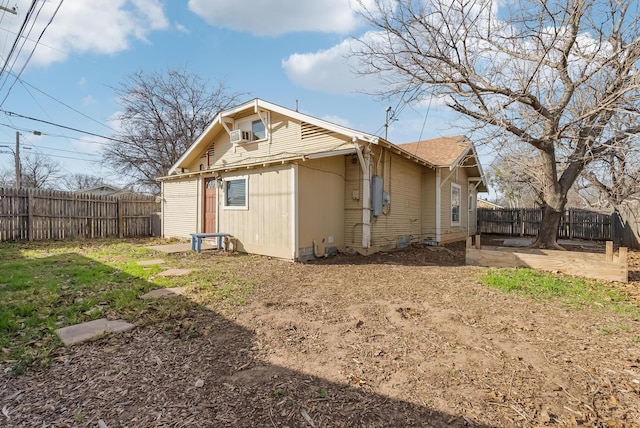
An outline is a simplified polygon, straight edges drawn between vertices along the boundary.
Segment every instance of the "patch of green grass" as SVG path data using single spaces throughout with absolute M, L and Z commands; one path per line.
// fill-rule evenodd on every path
M 18 375 L 33 365 L 47 366 L 62 345 L 55 332 L 58 328 L 104 317 L 124 319 L 139 324 L 162 322 L 173 323 L 195 310 L 209 308 L 221 302 L 227 307 L 244 303 L 253 286 L 234 265 L 233 260 L 221 258 L 204 259 L 190 254 L 173 256 L 161 255 L 130 242 L 101 240 L 97 241 L 39 243 L 0 243 L 0 361 L 11 365 L 13 374 Z M 184 297 L 142 301 L 139 297 L 153 288 L 184 286 L 189 290 Z M 182 277 L 156 277 L 159 272 L 173 267 L 198 269 L 193 274 Z M 139 267 L 138 261 L 151 258 L 164 258 L 165 264 Z
M 323 389 L 320 389 L 316 391 L 316 397 L 319 399 L 324 399 L 328 398 L 328 393 L 327 391 Z
M 481 277 L 481 281 L 486 285 L 508 293 L 514 293 L 540 300 L 557 300 L 576 310 L 588 308 L 629 315 L 636 317 L 640 316 L 640 307 L 629 299 L 626 295 L 615 288 L 593 280 L 587 280 L 566 276 L 562 276 L 546 273 L 524 268 L 512 268 L 510 269 L 492 269 L 486 274 Z

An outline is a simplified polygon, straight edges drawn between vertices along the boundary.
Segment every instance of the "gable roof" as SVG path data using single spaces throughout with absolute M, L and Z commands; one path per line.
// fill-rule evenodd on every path
M 400 144 L 399 146 L 439 167 L 450 167 L 455 166 L 470 149 L 474 144 L 464 136 L 452 136 L 450 137 L 443 137 L 415 142 L 410 143 Z
M 458 166 L 468 167 L 477 169 L 477 176 L 472 178 L 479 179 L 480 183 L 476 186 L 479 191 L 487 191 L 487 183 L 474 145 L 465 135 L 460 136 L 442 137 L 398 145 L 403 149 L 417 156 L 438 167 L 445 168 L 452 170 Z
M 80 189 L 75 191 L 75 193 L 89 193 L 102 192 L 115 193 L 120 192 L 123 190 L 122 189 L 106 184 L 100 184 L 102 185 L 98 185 L 86 188 Z
M 181 167 L 185 167 L 199 157 L 208 147 L 212 138 L 224 127 L 225 118 L 233 119 L 236 115 L 252 111 L 256 113 L 260 111 L 268 111 L 280 114 L 296 120 L 320 127 L 336 134 L 344 136 L 354 141 L 363 141 L 389 148 L 409 159 L 424 166 L 435 168 L 435 165 L 397 145 L 390 143 L 384 139 L 377 136 L 359 131 L 311 116 L 256 98 L 232 108 L 218 113 L 209 125 L 187 150 L 169 170 L 167 177 L 161 177 L 157 179 L 164 179 L 170 176 L 183 175 L 178 172 Z M 304 155 L 316 155 L 315 151 Z

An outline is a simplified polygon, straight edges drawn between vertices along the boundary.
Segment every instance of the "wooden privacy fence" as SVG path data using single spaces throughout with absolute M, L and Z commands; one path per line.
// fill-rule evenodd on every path
M 160 205 L 153 196 L 136 195 L 108 196 L 83 195 L 69 192 L 35 189 L 0 188 L 0 241 L 27 240 L 57 240 L 79 238 L 134 237 L 151 236 L 151 214 L 160 210 Z
M 542 219 L 542 209 L 478 209 L 478 231 L 483 234 L 494 234 L 518 236 L 537 236 Z M 602 241 L 613 240 L 613 231 L 611 215 L 585 210 L 569 209 L 564 212 L 559 229 L 558 238 L 573 239 L 602 240 Z

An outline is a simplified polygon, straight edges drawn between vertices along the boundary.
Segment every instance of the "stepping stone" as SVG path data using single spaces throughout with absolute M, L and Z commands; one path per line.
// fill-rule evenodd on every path
M 190 252 L 192 251 L 190 243 L 179 243 L 175 244 L 161 245 L 155 246 L 151 246 L 145 247 L 152 250 L 169 254 L 175 253 L 179 253 Z M 211 249 L 215 248 L 215 245 L 212 245 L 203 241 L 202 249 Z
M 66 346 L 68 346 L 87 341 L 101 336 L 107 333 L 128 331 L 134 328 L 135 326 L 122 320 L 109 321 L 105 318 L 100 319 L 57 329 L 56 332 Z
M 182 276 L 187 275 L 196 270 L 194 269 L 170 269 L 157 274 L 157 276 L 167 277 L 174 276 Z
M 170 297 L 175 296 L 182 295 L 186 289 L 185 287 L 176 287 L 172 288 L 162 288 L 153 290 L 141 296 L 142 299 L 148 299 L 166 297 Z
M 153 259 L 151 260 L 147 260 L 139 261 L 138 260 L 137 265 L 142 266 L 149 266 L 161 264 L 165 263 L 165 261 L 161 259 Z
M 504 240 L 503 243 L 504 246 L 517 247 L 525 247 L 530 245 L 533 241 L 533 239 L 525 238 L 510 238 Z

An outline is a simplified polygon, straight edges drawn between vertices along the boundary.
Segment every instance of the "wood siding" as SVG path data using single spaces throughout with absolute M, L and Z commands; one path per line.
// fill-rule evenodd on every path
M 467 222 L 469 218 L 468 214 L 468 190 L 467 173 L 465 168 L 457 168 L 453 170 L 446 168 L 441 168 L 441 175 L 442 179 L 441 186 L 441 233 L 440 242 L 444 243 L 463 240 L 468 236 Z M 451 221 L 451 183 L 459 184 L 461 192 L 460 225 L 453 225 Z
M 201 204 L 199 196 L 199 186 L 200 180 L 197 178 L 189 178 L 187 179 L 172 180 L 163 182 L 163 198 L 162 202 L 163 230 L 163 236 L 169 238 L 175 237 L 184 238 L 189 238 L 191 233 L 199 232 L 201 224 L 198 220 L 198 209 Z
M 344 204 L 344 238 L 345 246 L 349 247 L 358 248 L 362 246 L 362 174 L 362 170 L 356 155 L 345 156 L 345 181 Z
M 393 248 L 405 246 L 412 242 L 420 241 L 422 224 L 422 167 L 393 153 L 390 157 L 387 153 L 380 162 L 376 162 L 377 175 L 383 176 L 383 187 L 389 194 L 390 204 L 383 207 L 383 216 L 372 216 L 372 247 Z
M 382 216 L 371 216 L 372 232 L 371 249 L 367 253 L 409 245 L 412 242 L 420 242 L 427 238 L 426 230 L 435 232 L 435 172 L 414 163 L 402 157 L 379 148 L 374 148 L 372 155 L 372 174 L 383 178 L 383 190 L 389 193 L 389 204 L 384 206 Z M 362 177 L 362 171 L 357 156 L 345 156 L 345 245 L 362 251 Z
M 422 239 L 428 241 L 436 241 L 436 174 L 434 170 L 424 168 L 422 175 Z
M 271 128 L 271 133 L 267 139 L 253 142 L 241 143 L 234 148 L 226 131 L 222 130 L 217 134 L 196 161 L 191 164 L 188 169 L 192 172 L 210 169 L 230 168 L 244 165 L 283 159 L 299 158 L 304 155 L 348 148 L 352 147 L 352 142 L 347 138 L 308 124 L 297 121 L 285 116 L 270 112 Z M 207 151 L 210 153 L 207 166 Z
M 291 165 L 281 165 L 276 167 L 237 171 L 223 174 L 223 179 L 242 176 L 247 176 L 247 209 L 231 209 L 224 207 L 225 195 L 223 190 L 219 191 L 218 205 L 219 231 L 231 234 L 238 239 L 239 251 L 288 259 L 294 259 L 292 224 L 294 220 L 293 193 L 293 169 Z
M 345 166 L 344 155 L 335 157 L 313 160 L 298 163 L 298 248 L 307 249 L 313 246 L 313 240 L 317 245 L 316 251 L 319 255 L 324 254 L 327 248 L 341 248 L 345 247 L 344 236 L 345 210 Z M 302 257 L 306 255 L 303 250 Z

